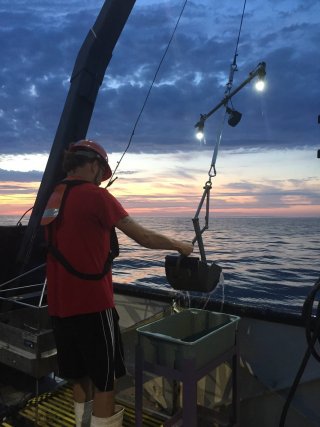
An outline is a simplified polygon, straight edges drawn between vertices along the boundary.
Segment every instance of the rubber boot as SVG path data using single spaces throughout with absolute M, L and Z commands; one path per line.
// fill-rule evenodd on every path
M 115 405 L 115 413 L 113 416 L 106 418 L 94 417 L 96 416 L 92 415 L 91 420 L 91 427 L 122 427 L 123 418 L 124 414 L 124 409 L 123 407 L 119 405 Z
M 79 403 L 74 401 L 75 423 L 76 427 L 90 427 L 92 411 L 93 400 L 82 403 Z

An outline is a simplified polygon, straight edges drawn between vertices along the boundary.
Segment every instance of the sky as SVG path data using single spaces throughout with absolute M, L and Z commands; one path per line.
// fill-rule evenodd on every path
M 264 92 L 255 91 L 253 81 L 233 97 L 231 106 L 243 114 L 237 127 L 229 127 L 224 107 L 205 120 L 205 141 L 195 139 L 195 125 L 201 114 L 206 114 L 223 99 L 236 49 L 244 1 L 227 0 L 137 0 L 116 47 L 102 83 L 87 136 L 101 143 L 108 151 L 111 168 L 118 166 L 116 180 L 110 189 L 132 216 L 194 216 L 207 181 L 215 145 L 220 141 L 216 163 L 216 176 L 212 177 L 211 210 L 213 216 L 320 216 L 320 160 L 316 157 L 320 144 L 320 90 L 319 79 L 320 1 L 314 0 L 247 0 L 236 58 L 237 70 L 234 74 L 233 89 L 239 86 L 262 60 L 266 63 L 266 87 Z M 69 81 L 77 54 L 104 1 L 99 0 L 50 0 L 0 0 L 0 85 L 0 215 L 21 215 L 33 205 L 70 85 Z M 166 49 L 183 6 L 184 11 L 137 125 L 128 151 L 118 164 L 127 145 L 161 59 Z

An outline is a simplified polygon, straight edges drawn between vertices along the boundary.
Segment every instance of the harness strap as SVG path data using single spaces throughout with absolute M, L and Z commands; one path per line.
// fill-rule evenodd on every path
M 107 258 L 102 271 L 99 273 L 87 273 L 81 272 L 74 267 L 66 258 L 62 253 L 53 243 L 53 222 L 51 222 L 47 225 L 48 233 L 48 243 L 47 248 L 48 252 L 52 254 L 57 261 L 70 273 L 81 279 L 86 280 L 99 280 L 103 278 L 109 271 L 112 265 L 113 261 L 119 254 L 119 247 L 117 235 L 114 226 L 110 232 L 110 251 Z M 59 210 L 59 215 L 63 210 L 66 199 L 70 191 L 74 186 L 83 184 L 88 181 L 72 180 L 66 180 L 61 183 L 67 186 L 66 187 L 62 197 L 61 204 Z
M 119 251 L 114 251 L 111 249 L 109 253 L 108 257 L 104 265 L 102 272 L 97 274 L 85 273 L 81 272 L 73 267 L 70 262 L 69 262 L 58 248 L 51 243 L 49 239 L 48 250 L 65 269 L 70 273 L 84 280 L 99 280 L 103 278 L 107 274 L 111 267 L 114 259 L 119 255 Z M 113 227 L 111 231 L 110 240 L 115 240 L 114 241 L 118 242 L 116 233 Z M 52 238 L 52 229 L 49 225 L 49 232 Z

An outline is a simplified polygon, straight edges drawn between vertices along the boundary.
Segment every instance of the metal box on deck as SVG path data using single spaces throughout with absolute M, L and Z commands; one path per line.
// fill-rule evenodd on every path
M 143 348 L 144 360 L 148 362 L 165 366 L 172 368 L 179 369 L 182 359 L 195 359 L 196 368 L 201 368 L 218 356 L 232 347 L 235 343 L 235 335 L 240 318 L 237 316 L 197 309 L 186 309 L 179 313 L 171 315 L 160 320 L 141 327 L 137 328 L 139 345 Z
M 42 308 L 23 308 L 5 312 L 0 314 L 0 363 L 2 363 L 37 378 L 44 376 L 56 370 L 57 365 L 56 358 L 56 350 L 54 338 L 46 306 Z

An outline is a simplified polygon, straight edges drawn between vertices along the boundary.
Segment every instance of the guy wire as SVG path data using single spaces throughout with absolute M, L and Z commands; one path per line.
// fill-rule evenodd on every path
M 179 24 L 188 0 L 185 0 L 172 33 L 168 43 L 159 63 L 148 91 L 140 111 L 135 122 L 129 141 L 123 153 L 114 170 L 106 187 L 110 187 L 116 178 L 113 178 L 124 156 L 128 150 L 131 144 L 135 131 L 150 95 L 152 89 L 163 62 L 166 56 L 174 36 Z

